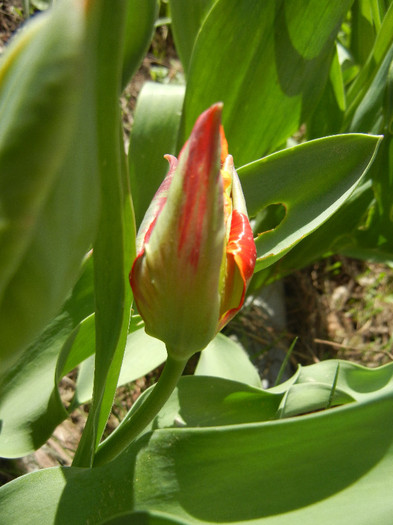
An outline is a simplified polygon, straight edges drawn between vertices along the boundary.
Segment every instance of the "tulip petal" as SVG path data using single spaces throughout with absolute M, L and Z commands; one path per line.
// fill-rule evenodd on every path
M 221 164 L 225 164 L 224 163 L 228 155 L 228 144 L 225 135 L 224 129 L 222 125 L 220 127 L 220 131 L 221 151 Z
M 137 244 L 136 248 L 138 257 L 143 251 L 143 246 L 148 240 L 154 227 L 156 221 L 166 202 L 170 185 L 178 162 L 175 156 L 169 155 L 163 156 L 169 161 L 169 171 L 155 194 L 153 199 L 145 215 L 138 232 L 137 240 Z
M 226 275 L 226 285 L 221 306 L 221 313 L 219 323 L 219 331 L 234 317 L 243 304 L 247 287 L 252 276 L 256 260 L 256 249 L 252 231 L 247 215 L 234 209 L 232 213 L 231 227 L 229 240 L 226 249 L 226 260 L 227 264 Z

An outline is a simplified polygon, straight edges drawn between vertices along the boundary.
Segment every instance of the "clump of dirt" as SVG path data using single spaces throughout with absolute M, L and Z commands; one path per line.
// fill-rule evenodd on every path
M 393 340 L 393 270 L 382 264 L 369 263 L 353 259 L 336 256 L 314 264 L 308 269 L 296 272 L 285 279 L 288 317 L 288 331 L 300 337 L 293 355 L 305 364 L 311 363 L 330 358 L 346 359 L 370 367 L 376 367 L 393 360 L 392 350 Z
M 23 21 L 22 0 L 17 0 L 13 1 L 9 0 L 0 0 L 0 53 L 3 49 L 5 44 L 9 39 L 14 32 L 19 28 Z

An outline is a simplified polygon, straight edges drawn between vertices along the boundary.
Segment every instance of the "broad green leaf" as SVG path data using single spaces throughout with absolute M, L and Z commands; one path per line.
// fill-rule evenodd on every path
M 334 40 L 342 20 L 352 1 L 306 0 L 296 2 L 286 2 L 279 0 L 218 0 L 209 12 L 197 36 L 188 72 L 188 79 L 178 149 L 185 142 L 197 117 L 212 104 L 219 101 L 224 103 L 223 122 L 229 145 L 229 150 L 235 160 L 236 165 L 242 165 L 277 149 L 297 130 L 313 110 L 323 92 L 327 80 L 334 51 Z
M 154 25 L 158 12 L 158 0 L 127 0 L 125 30 L 123 60 L 122 87 L 125 87 L 135 73 L 147 51 L 153 35 Z
M 194 44 L 199 30 L 209 10 L 216 0 L 194 0 L 191 2 L 185 2 L 182 0 L 170 0 L 171 25 L 176 48 L 185 71 L 187 72 Z
M 132 295 L 128 280 L 128 276 L 135 253 L 135 226 L 131 198 L 126 171 L 126 162 L 120 129 L 121 120 L 118 104 L 118 95 L 120 91 L 124 29 L 125 2 L 123 2 L 114 9 L 111 2 L 104 0 L 95 4 L 95 12 L 98 22 L 97 60 L 95 78 L 97 88 L 96 111 L 98 141 L 100 186 L 102 195 L 101 212 L 97 238 L 93 248 L 94 267 L 96 350 L 93 401 L 84 432 L 74 459 L 75 464 L 81 466 L 89 466 L 92 462 L 96 446 L 99 442 L 112 406 L 124 351 L 130 317 Z M 117 39 L 111 38 L 117 32 Z
M 175 154 L 176 140 L 184 94 L 184 86 L 158 84 L 147 82 L 144 86 L 138 98 L 130 141 L 129 156 L 129 172 L 137 225 L 140 224 L 153 197 L 168 170 L 168 163 L 164 158 L 164 154 Z
M 256 271 L 263 269 L 279 259 L 296 244 L 326 221 L 345 201 L 351 194 L 371 162 L 379 142 L 379 137 L 357 134 L 328 137 L 312 141 L 278 152 L 258 161 L 249 164 L 239 169 L 239 174 L 246 199 L 249 213 L 252 217 L 267 205 L 281 203 L 286 209 L 286 216 L 273 231 L 259 232 L 256 242 L 258 255 Z
M 222 334 L 218 334 L 214 340 L 202 351 L 195 371 L 195 375 L 199 375 L 220 377 L 246 383 L 253 386 L 261 387 L 261 381 L 257 371 L 251 362 L 246 352 L 241 346 Z
M 0 389 L 0 419 L 2 420 L 0 436 L 0 457 L 19 457 L 27 454 L 40 447 L 50 436 L 56 426 L 68 416 L 61 401 L 57 388 L 56 374 L 56 366 L 59 370 L 58 374 L 59 378 L 74 368 L 79 362 L 76 358 L 64 363 L 64 368 L 58 365 L 59 356 L 78 323 L 93 311 L 94 307 L 93 290 L 93 271 L 91 256 L 85 263 L 84 271 L 58 316 L 53 320 L 8 373 L 3 374 Z
M 164 344 L 159 340 L 149 336 L 145 333 L 144 329 L 139 329 L 128 335 L 126 348 L 119 380 L 119 384 L 124 384 L 144 376 L 149 372 L 161 365 L 165 361 L 167 356 L 167 352 Z
M 100 525 L 168 525 L 187 525 L 187 522 L 179 519 L 174 518 L 170 518 L 163 513 L 157 512 L 146 512 L 142 511 L 140 512 L 135 512 L 125 513 L 113 518 L 103 521 Z
M 174 427 L 217 427 L 247 423 L 274 420 L 279 412 L 281 403 L 284 397 L 283 392 L 268 393 L 260 388 L 235 381 L 218 377 L 194 375 L 196 376 L 182 376 L 175 390 L 165 405 L 156 417 L 143 433 L 154 429 Z M 132 408 L 133 412 L 141 405 L 154 387 L 143 393 Z
M 392 148 L 391 138 L 388 136 L 383 139 L 377 155 L 367 175 L 368 180 L 359 185 L 353 194 L 335 214 L 325 223 L 308 237 L 304 239 L 280 260 L 279 267 L 275 264 L 264 278 L 265 283 L 273 279 L 277 279 L 297 269 L 304 267 L 321 258 L 335 253 L 339 253 L 347 256 L 381 263 L 393 261 L 393 248 L 391 232 L 392 214 L 391 210 Z
M 85 30 L 85 9 L 81 2 L 60 2 L 56 8 L 36 17 L 15 39 L 4 57 L 0 74 L 0 116 L 1 120 L 0 143 L 0 239 L 1 251 L 0 274 L 0 346 L 3 373 L 15 361 L 59 310 L 78 276 L 83 258 L 94 238 L 97 223 L 98 195 L 94 130 L 90 119 L 92 108 L 92 85 L 89 78 L 90 64 L 89 50 Z
M 349 519 L 356 524 L 389 523 L 393 510 L 391 495 L 393 484 L 390 473 L 393 466 L 393 422 L 391 415 L 393 392 L 393 366 L 389 365 L 378 369 L 369 369 L 340 361 L 329 361 L 300 369 L 290 381 L 267 392 L 222 379 L 199 377 L 184 377 L 173 400 L 185 417 L 195 418 L 190 427 L 159 428 L 143 436 L 113 462 L 93 469 L 54 468 L 30 474 L 11 482 L 0 489 L 1 518 L 4 525 L 53 523 L 66 524 L 102 523 L 116 517 L 137 512 L 154 515 L 187 524 L 210 523 L 285 525 L 347 525 Z M 264 413 L 259 420 L 214 426 L 214 416 L 236 420 L 250 410 L 258 417 L 257 405 L 264 407 L 263 398 L 281 401 L 293 387 L 316 384 L 332 385 L 336 379 L 336 387 L 357 400 L 344 405 L 296 417 L 264 421 Z M 311 389 L 306 404 L 313 403 Z M 206 408 L 210 410 L 211 418 L 206 422 Z M 223 407 L 231 407 L 232 411 L 223 412 Z M 207 386 L 201 390 L 203 380 Z
M 359 402 L 365 401 L 374 395 L 378 396 L 392 389 L 393 385 L 393 365 L 391 364 L 372 369 L 348 361 L 336 360 L 327 360 L 317 364 L 301 367 L 297 371 L 290 379 L 283 383 L 268 390 L 269 393 L 281 393 L 289 391 L 293 385 L 300 385 L 323 384 L 328 387 L 332 387 L 337 375 L 336 388 L 340 389 L 355 400 Z M 310 399 L 311 404 L 314 401 Z

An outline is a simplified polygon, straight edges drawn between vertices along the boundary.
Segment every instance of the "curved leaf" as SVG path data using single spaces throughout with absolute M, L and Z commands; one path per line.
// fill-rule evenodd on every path
M 140 512 L 135 512 L 125 513 L 118 516 L 104 521 L 100 525 L 170 525 L 187 525 L 187 522 L 182 520 L 167 516 L 163 513 L 157 512 L 148 512 L 142 511 Z
M 252 282 L 255 285 L 260 277 L 264 284 L 279 279 L 297 269 L 303 268 L 317 260 L 335 253 L 349 254 L 354 247 L 356 232 L 359 222 L 367 212 L 374 198 L 370 180 L 366 183 L 360 184 L 339 210 L 317 229 L 301 241 L 290 251 L 281 258 L 278 264 L 270 266 L 261 272 Z
M 146 334 L 142 327 L 128 335 L 121 369 L 118 382 L 118 386 L 128 383 L 144 376 L 162 364 L 167 359 L 167 352 L 164 343 Z M 78 376 L 76 388 L 76 398 L 75 403 L 78 405 L 89 401 L 92 397 L 94 364 L 93 359 L 91 358 L 83 362 Z
M 258 258 L 255 271 L 263 269 L 280 258 L 302 239 L 321 225 L 340 207 L 351 194 L 371 162 L 381 137 L 357 134 L 328 137 L 308 142 L 274 154 L 238 169 L 250 216 L 255 215 L 258 211 L 271 204 L 282 203 L 286 209 L 286 216 L 273 231 L 260 232 L 256 241 Z
M 367 92 L 372 88 L 370 87 L 373 83 L 377 88 L 379 83 L 376 79 L 379 71 L 383 70 L 383 64 L 386 60 L 386 57 L 392 52 L 393 38 L 393 6 L 392 3 L 386 13 L 379 31 L 375 40 L 373 48 L 364 66 L 355 80 L 351 85 L 348 91 L 347 97 L 348 103 L 348 109 L 346 113 L 346 119 L 345 128 L 346 130 L 353 117 L 355 112 L 359 113 L 356 120 L 361 121 L 364 116 L 363 108 L 359 110 L 359 107 L 372 102 L 372 97 L 367 97 Z M 355 130 L 360 130 L 357 126 Z
M 348 515 L 355 524 L 388 523 L 393 511 L 391 492 L 393 488 L 390 473 L 393 466 L 393 420 L 391 416 L 393 396 L 393 365 L 371 370 L 345 362 L 331 361 L 303 368 L 285 385 L 280 385 L 281 392 L 266 392 L 222 379 L 195 377 L 183 378 L 182 383 L 192 387 L 177 391 L 172 400 L 186 417 L 194 417 L 193 425 L 185 428 L 160 428 L 143 436 L 117 459 L 106 465 L 92 469 L 56 468 L 29 474 L 0 488 L 1 519 L 5 525 L 28 522 L 33 525 L 45 523 L 67 524 L 100 523 L 123 514 L 139 512 L 186 523 L 225 523 L 238 524 L 246 522 L 270 525 L 348 524 Z M 335 378 L 337 387 L 344 389 L 348 395 L 358 392 L 359 399 L 346 405 L 301 416 L 276 420 L 245 422 L 235 421 L 250 410 L 250 393 L 261 397 L 252 410 L 258 420 L 257 404 L 263 407 L 263 398 L 281 401 L 282 395 L 295 386 L 315 383 L 332 384 Z M 225 406 L 233 408 L 225 414 L 235 424 L 214 427 L 214 415 L 221 417 Z M 210 409 L 211 420 L 206 422 L 206 408 Z M 207 382 L 201 399 L 201 381 Z

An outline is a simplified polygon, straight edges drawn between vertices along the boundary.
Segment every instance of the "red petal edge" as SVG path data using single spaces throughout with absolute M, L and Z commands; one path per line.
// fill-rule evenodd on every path
M 246 290 L 253 273 L 256 261 L 256 248 L 251 227 L 247 216 L 235 209 L 232 214 L 231 229 L 229 239 L 226 250 L 227 257 L 232 257 L 234 262 L 238 269 L 243 281 L 243 290 L 240 302 L 238 306 L 229 310 L 222 315 L 219 321 L 219 326 L 218 331 L 222 329 L 236 314 L 240 309 L 244 302 Z

